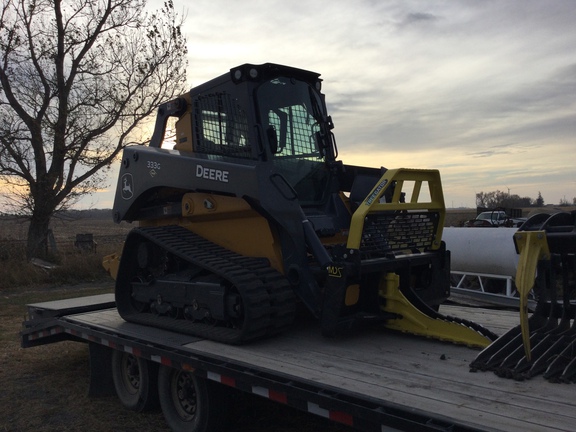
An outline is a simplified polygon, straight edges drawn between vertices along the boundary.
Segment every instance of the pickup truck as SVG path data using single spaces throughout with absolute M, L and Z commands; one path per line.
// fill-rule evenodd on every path
M 523 224 L 526 220 L 526 218 L 513 218 L 507 215 L 505 211 L 499 210 L 495 210 L 493 211 L 486 211 L 481 213 L 474 219 L 470 220 L 465 223 L 465 226 L 470 227 L 497 227 L 501 226 L 506 227 L 518 227 Z

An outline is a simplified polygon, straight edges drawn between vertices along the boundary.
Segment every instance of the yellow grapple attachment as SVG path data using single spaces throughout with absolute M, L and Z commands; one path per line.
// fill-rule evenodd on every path
M 395 330 L 416 335 L 427 337 L 478 348 L 484 348 L 492 342 L 491 338 L 479 332 L 478 325 L 468 321 L 444 316 L 432 310 L 425 312 L 417 307 L 403 295 L 399 288 L 399 279 L 397 275 L 389 273 L 382 280 L 380 295 L 385 298 L 385 305 L 382 309 L 386 312 L 398 315 L 397 319 L 387 320 L 386 327 Z
M 471 364 L 472 370 L 492 370 L 500 376 L 522 380 L 541 374 L 552 382 L 574 382 L 576 378 L 576 305 L 574 301 L 576 293 L 576 212 L 570 213 L 544 214 L 534 215 L 513 235 L 517 250 L 520 255 L 517 269 L 516 280 L 520 304 L 520 324 L 506 333 L 480 353 Z M 528 319 L 528 295 L 533 291 L 537 299 L 537 304 L 532 316 Z
M 390 236 L 390 242 L 395 242 L 395 247 L 399 254 L 424 253 L 440 248 L 445 215 L 445 207 L 439 171 L 435 170 L 424 170 L 400 168 L 386 171 L 382 177 L 353 215 L 347 246 L 351 250 L 361 248 L 362 234 L 365 220 L 370 213 L 385 212 L 397 212 L 399 224 L 402 219 L 421 212 L 433 212 L 438 214 L 438 223 L 427 241 L 420 244 L 408 236 Z M 484 348 L 492 342 L 497 336 L 478 324 L 465 320 L 442 315 L 427 305 L 412 292 L 403 293 L 400 287 L 399 276 L 394 273 L 387 273 L 381 278 L 379 294 L 383 301 L 382 311 L 397 318 L 387 319 L 385 326 L 391 329 L 422 336 L 474 347 Z M 410 221 L 413 231 L 418 231 L 418 224 L 426 225 L 426 223 L 414 219 Z
M 353 215 L 347 245 L 348 249 L 359 249 L 366 216 L 370 213 L 399 211 L 408 213 L 423 210 L 430 212 L 438 212 L 439 220 L 430 245 L 430 249 L 438 249 L 440 245 L 445 216 L 445 207 L 439 171 L 433 170 L 399 168 L 387 170 Z M 384 197 L 389 189 L 394 191 L 388 202 L 384 201 Z M 407 190 L 410 194 L 408 200 L 404 199 Z M 411 246 L 406 244 L 407 249 Z
M 550 259 L 550 254 L 546 238 L 546 233 L 542 231 L 534 231 L 530 232 L 518 232 L 513 236 L 520 253 L 519 261 L 515 280 L 520 300 L 520 326 L 525 354 L 527 359 L 531 361 L 530 336 L 530 331 L 528 319 L 528 297 L 530 292 L 533 288 L 536 274 L 537 265 L 540 260 Z

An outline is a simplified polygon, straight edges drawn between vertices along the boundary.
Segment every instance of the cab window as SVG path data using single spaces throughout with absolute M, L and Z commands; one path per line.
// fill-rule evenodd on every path
M 198 96 L 194 101 L 196 139 L 194 141 L 194 152 L 212 155 L 227 156 L 239 158 L 252 158 L 252 149 L 248 137 L 248 119 L 245 111 L 231 95 L 226 93 L 216 93 Z

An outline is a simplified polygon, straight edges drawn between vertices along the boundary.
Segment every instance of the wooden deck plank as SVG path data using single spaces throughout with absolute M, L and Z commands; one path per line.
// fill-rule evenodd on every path
M 571 403 L 573 388 L 551 384 L 540 377 L 528 382 L 517 382 L 499 378 L 491 373 L 470 373 L 467 366 L 477 353 L 465 347 L 460 347 L 398 334 L 361 336 L 343 343 L 327 342 L 306 331 L 286 337 L 272 345 L 264 344 L 248 347 L 238 347 L 222 346 L 205 340 L 194 345 L 193 350 L 232 359 L 265 369 L 299 377 L 338 389 L 342 389 L 430 412 L 441 413 L 446 416 L 481 427 L 487 427 L 499 430 L 535 431 L 548 430 L 573 430 L 576 420 Z M 439 359 L 443 353 L 447 360 Z

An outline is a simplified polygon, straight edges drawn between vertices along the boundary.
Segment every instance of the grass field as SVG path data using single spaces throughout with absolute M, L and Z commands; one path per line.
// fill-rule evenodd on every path
M 69 219 L 53 218 L 51 225 L 56 249 L 49 247 L 49 254 L 48 261 L 56 266 L 52 269 L 47 270 L 26 260 L 25 251 L 28 224 L 24 221 L 8 217 L 0 217 L 0 293 L 5 289 L 10 289 L 27 286 L 64 284 L 88 282 L 105 279 L 107 275 L 101 265 L 103 256 L 121 250 L 124 239 L 129 231 L 133 226 L 127 223 L 115 224 L 109 216 L 105 213 L 96 218 L 80 217 Z M 92 234 L 95 243 L 92 251 L 81 250 L 75 247 L 76 234 Z

